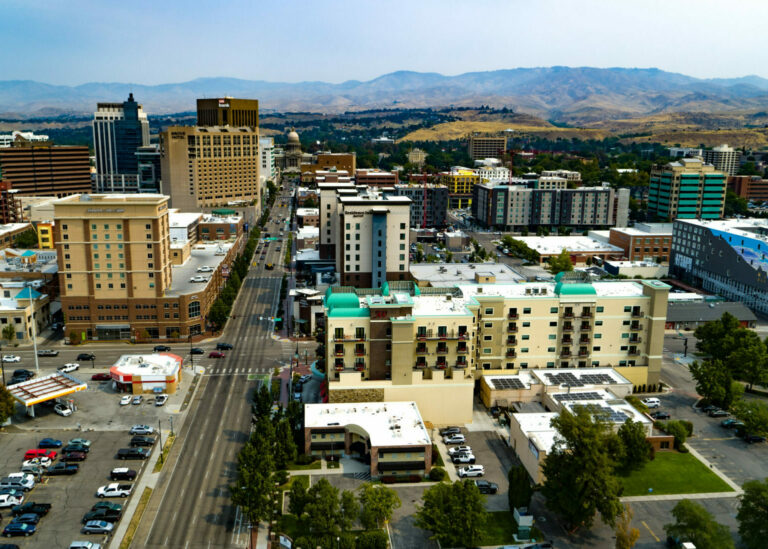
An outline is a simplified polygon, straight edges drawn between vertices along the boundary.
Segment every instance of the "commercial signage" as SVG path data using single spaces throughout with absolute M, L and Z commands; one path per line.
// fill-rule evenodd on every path
M 126 211 L 122 208 L 90 208 L 85 211 L 88 213 L 122 213 Z
M 221 108 L 225 108 L 230 106 L 228 102 L 224 99 L 219 99 L 218 102 L 219 107 Z

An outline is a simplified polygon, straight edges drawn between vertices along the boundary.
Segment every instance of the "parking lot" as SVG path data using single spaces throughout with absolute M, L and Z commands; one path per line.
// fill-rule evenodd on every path
M 110 483 L 109 473 L 115 467 L 128 467 L 141 473 L 145 462 L 141 460 L 116 460 L 117 449 L 128 447 L 131 436 L 128 431 L 93 431 L 84 433 L 73 430 L 46 429 L 23 431 L 15 429 L 0 438 L 0 470 L 3 476 L 20 470 L 25 451 L 36 447 L 40 439 L 48 437 L 60 440 L 65 444 L 72 438 L 86 438 L 92 442 L 86 461 L 79 462 L 79 472 L 74 475 L 44 477 L 26 496 L 24 502 L 50 503 L 52 507 L 49 513 L 40 520 L 37 532 L 28 538 L 21 537 L 13 538 L 13 542 L 24 548 L 53 548 L 68 547 L 73 540 L 83 539 L 103 543 L 105 535 L 84 535 L 80 533 L 82 516 L 98 501 L 108 501 L 127 505 L 128 498 L 111 498 L 103 500 L 94 495 L 99 487 Z M 2 528 L 10 522 L 10 510 L 3 510 Z

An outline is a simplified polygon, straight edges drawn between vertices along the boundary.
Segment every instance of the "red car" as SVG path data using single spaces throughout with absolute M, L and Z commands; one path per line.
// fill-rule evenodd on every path
M 111 377 L 109 373 L 98 373 L 93 375 L 91 379 L 94 381 L 107 381 L 111 380 Z
M 225 356 L 226 355 L 222 352 L 218 351 L 211 351 L 208 356 L 208 358 L 224 358 Z
M 54 451 L 46 449 L 29 449 L 24 455 L 24 460 L 30 460 L 39 457 L 49 457 L 52 461 L 55 460 L 58 454 Z

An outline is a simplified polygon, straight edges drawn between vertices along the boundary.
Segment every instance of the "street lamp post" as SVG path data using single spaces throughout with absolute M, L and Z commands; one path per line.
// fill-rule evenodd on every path
M 162 436 L 161 425 L 161 421 L 162 420 L 158 419 L 158 433 L 159 439 L 160 455 L 159 457 L 161 465 L 163 464 L 163 449 Z

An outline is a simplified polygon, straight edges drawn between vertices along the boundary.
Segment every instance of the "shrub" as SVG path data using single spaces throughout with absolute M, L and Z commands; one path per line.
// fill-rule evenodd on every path
M 688 434 L 687 428 L 682 421 L 677 420 L 673 420 L 664 423 L 660 422 L 656 422 L 658 427 L 670 435 L 674 436 L 674 448 L 678 451 L 682 453 L 688 452 L 687 448 L 684 447 L 684 443 L 687 438 Z
M 286 470 L 279 470 L 275 472 L 274 476 L 274 480 L 277 485 L 282 485 L 286 483 L 288 481 L 289 475 Z
M 685 428 L 687 433 L 687 437 L 691 437 L 693 434 L 693 424 L 691 421 L 685 420 L 678 420 Z
M 296 462 L 297 464 L 302 465 L 307 465 L 314 462 L 317 458 L 311 455 L 307 454 L 302 454 L 297 457 Z
M 445 480 L 448 476 L 447 472 L 443 468 L 439 467 L 434 467 L 430 470 L 429 477 L 430 481 L 440 481 Z
M 387 549 L 388 543 L 388 536 L 383 530 L 375 530 L 373 531 L 367 531 L 360 534 L 357 538 L 355 544 L 355 549 Z

